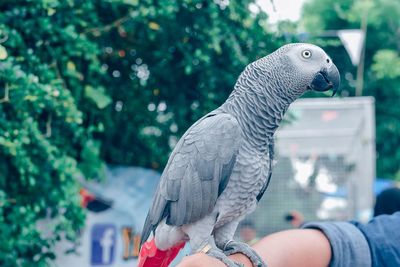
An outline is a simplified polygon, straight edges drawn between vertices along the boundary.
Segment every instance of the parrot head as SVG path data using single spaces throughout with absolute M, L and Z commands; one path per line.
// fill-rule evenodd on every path
M 298 92 L 304 92 L 308 90 L 321 91 L 333 90 L 333 95 L 335 95 L 339 87 L 340 81 L 340 73 L 330 57 L 319 47 L 315 45 L 304 43 L 299 43 L 297 44 L 292 44 L 286 45 L 277 50 L 286 50 L 284 51 L 281 63 L 285 66 L 284 69 L 287 70 L 286 77 L 292 79 L 291 87 Z

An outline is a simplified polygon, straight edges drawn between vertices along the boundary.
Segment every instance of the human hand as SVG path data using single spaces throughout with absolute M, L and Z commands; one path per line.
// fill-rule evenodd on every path
M 187 256 L 182 260 L 183 261 L 176 266 L 179 267 L 210 267 L 208 266 L 217 267 L 226 267 L 225 264 L 218 260 L 203 253 L 198 253 L 193 255 Z M 253 266 L 249 259 L 245 256 L 241 254 L 235 254 L 230 256 L 229 256 L 232 260 L 237 261 L 236 262 L 244 264 L 244 266 Z

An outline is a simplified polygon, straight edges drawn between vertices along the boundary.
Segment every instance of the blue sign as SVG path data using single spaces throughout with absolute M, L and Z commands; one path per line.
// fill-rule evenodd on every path
M 115 225 L 111 224 L 96 224 L 92 226 L 91 237 L 91 265 L 110 265 L 113 263 L 116 249 L 116 237 L 117 233 Z

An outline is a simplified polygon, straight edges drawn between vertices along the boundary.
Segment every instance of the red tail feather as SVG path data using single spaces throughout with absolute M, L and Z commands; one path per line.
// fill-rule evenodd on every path
M 182 248 L 184 247 L 185 243 L 181 243 L 165 251 L 160 250 L 156 247 L 154 237 L 152 240 L 144 243 L 141 249 L 139 257 L 139 262 L 138 267 L 167 267 L 174 259 Z

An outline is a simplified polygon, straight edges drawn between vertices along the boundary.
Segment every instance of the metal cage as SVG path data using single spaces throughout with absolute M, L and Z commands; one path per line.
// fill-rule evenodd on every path
M 301 99 L 292 104 L 286 116 L 286 123 L 277 130 L 275 144 L 276 160 L 270 185 L 255 212 L 246 219 L 252 221 L 259 235 L 263 235 L 280 230 L 292 227 L 287 216 L 292 210 L 302 214 L 305 221 L 316 220 L 345 220 L 350 219 L 367 220 L 370 216 L 373 204 L 373 183 L 375 176 L 375 138 L 374 99 L 369 97 L 358 97 L 356 98 L 330 99 L 326 98 Z

